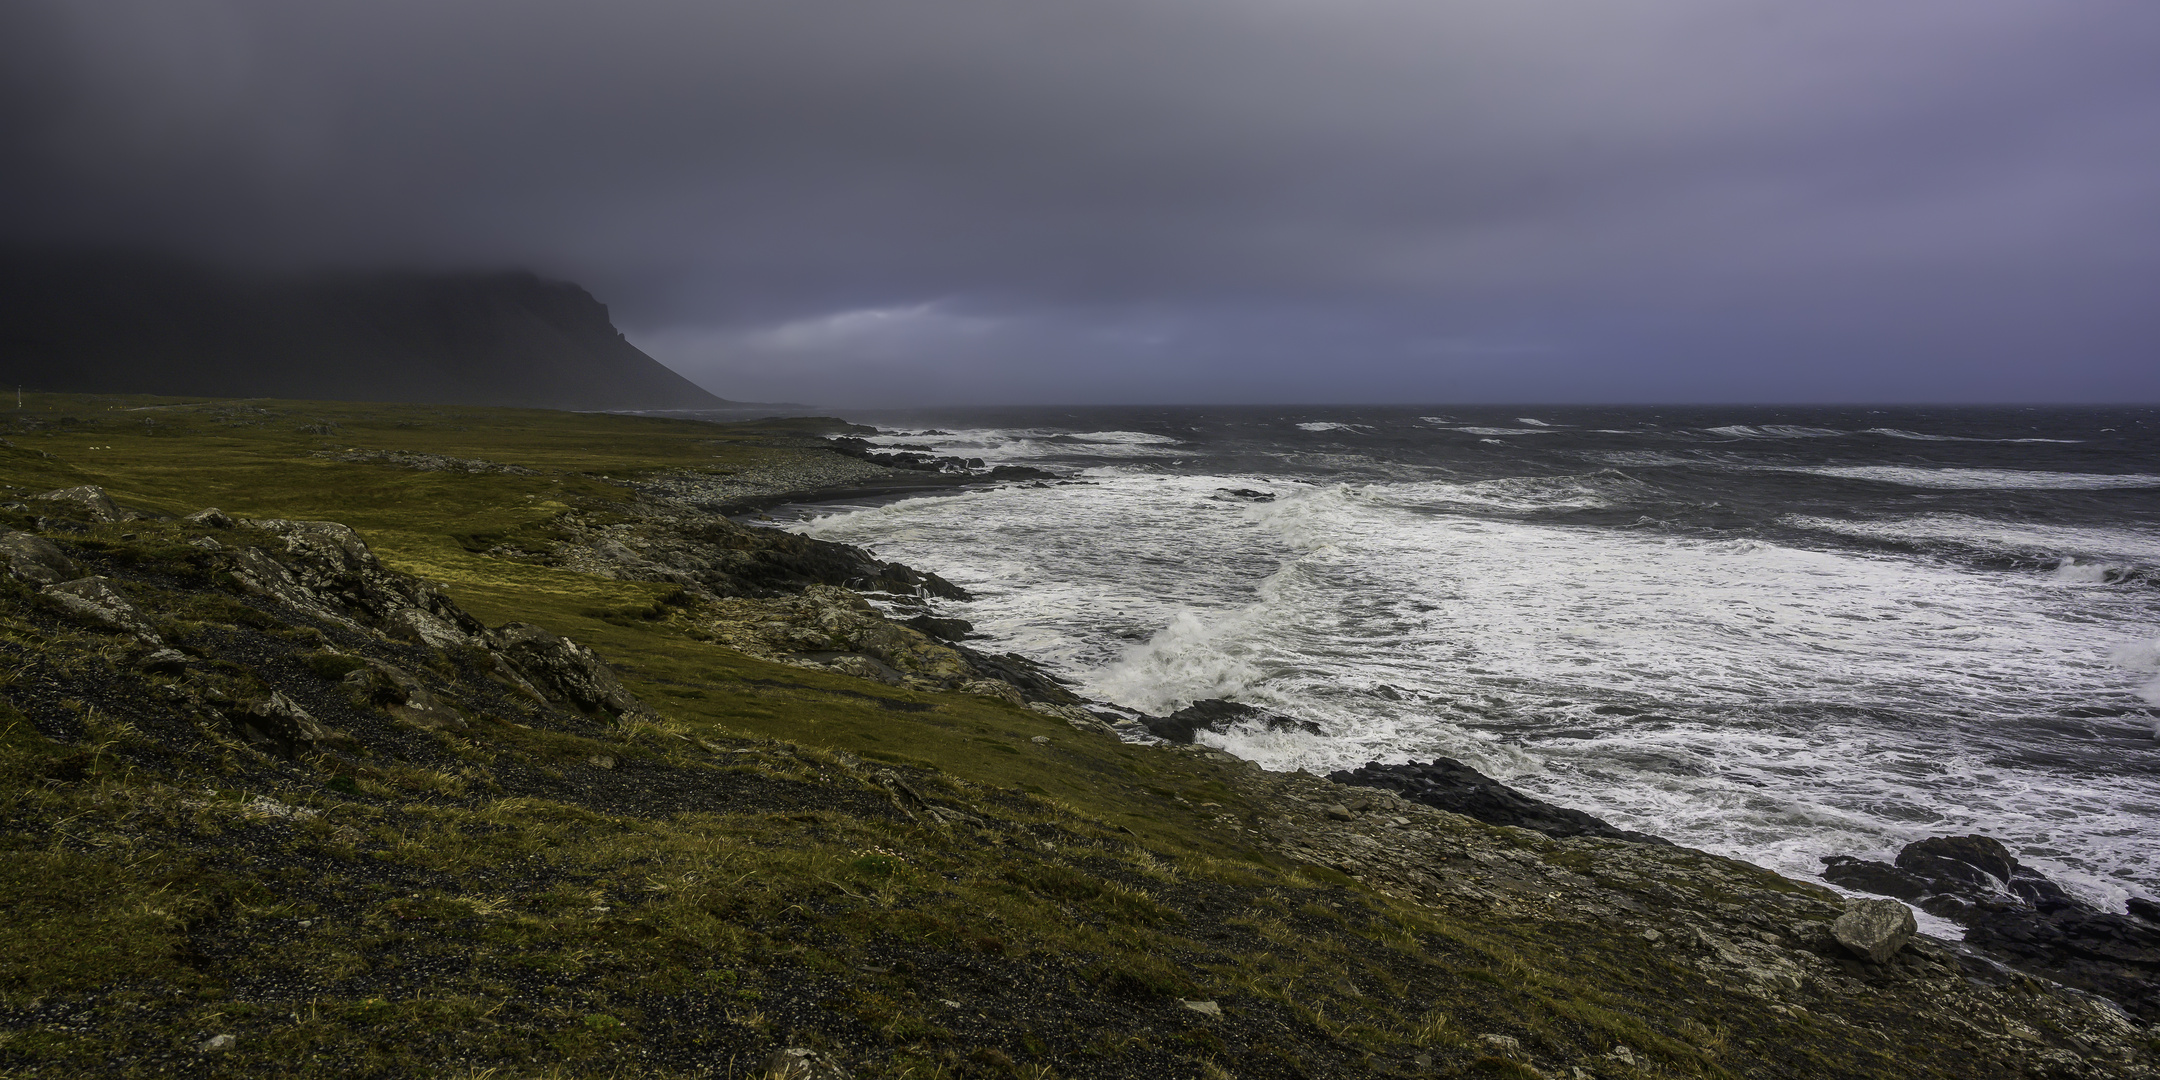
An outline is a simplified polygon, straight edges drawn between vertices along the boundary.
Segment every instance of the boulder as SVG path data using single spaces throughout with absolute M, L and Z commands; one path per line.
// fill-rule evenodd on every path
M 102 488 L 95 485 L 81 485 L 45 492 L 35 497 L 42 500 L 70 503 L 82 507 L 93 522 L 110 524 L 142 519 L 145 515 L 119 507 Z
M 272 691 L 265 698 L 222 704 L 218 709 L 238 733 L 250 743 L 265 751 L 290 759 L 309 752 L 322 752 L 351 741 L 322 724 L 303 708 L 280 692 Z
M 152 641 L 156 640 L 155 628 L 147 616 L 115 588 L 109 579 L 93 576 L 48 586 L 40 591 L 45 597 L 68 614 L 105 628 L 134 634 Z
M 246 525 L 279 536 L 284 550 L 275 556 L 258 548 L 244 548 L 234 554 L 231 570 L 244 586 L 302 608 L 310 614 L 350 629 L 365 629 L 354 617 L 381 625 L 386 633 L 439 647 L 466 643 L 485 627 L 446 598 L 435 584 L 390 570 L 381 563 L 355 531 L 334 521 L 250 520 Z
M 0 529 L 0 559 L 4 559 L 10 574 L 32 585 L 51 585 L 76 577 L 76 568 L 59 547 L 48 540 L 33 534 Z
M 620 682 L 610 668 L 590 649 L 532 624 L 513 622 L 489 633 L 488 642 L 525 674 L 529 682 L 550 696 L 565 700 L 584 711 L 600 710 L 617 715 L 642 709 L 642 705 Z
M 417 678 L 403 669 L 383 661 L 370 659 L 366 667 L 353 671 L 344 678 L 344 684 L 404 723 L 431 730 L 463 731 L 469 726 L 461 714 L 427 690 Z
M 1874 963 L 1885 963 L 1917 935 L 1917 923 L 1910 908 L 1900 901 L 1887 899 L 1877 900 L 1857 899 L 1848 903 L 1845 911 L 1832 925 L 1832 934 L 1839 943 L 1855 955 Z
M 219 508 L 211 507 L 184 516 L 182 520 L 188 523 L 211 528 L 226 529 L 233 528 L 234 521 Z
M 2020 863 L 2002 843 L 1983 835 L 1932 837 L 1905 845 L 1893 865 L 1841 856 L 1825 857 L 1824 879 L 1848 888 L 1898 897 L 1967 928 L 1964 941 L 2026 972 L 2109 997 L 2148 1023 L 2160 1019 L 2160 923 L 2140 914 L 2140 907 L 2159 915 L 2149 901 L 2135 901 L 2126 914 L 2103 912 L 2077 900 L 2039 872 Z

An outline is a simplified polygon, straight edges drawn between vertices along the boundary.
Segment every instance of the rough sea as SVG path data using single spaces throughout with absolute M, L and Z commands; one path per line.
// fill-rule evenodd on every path
M 1447 755 L 1538 796 L 1668 839 L 1814 880 L 1826 854 L 1889 859 L 1905 842 L 1931 835 L 1983 832 L 2086 899 L 2118 911 L 2126 893 L 2160 893 L 2160 409 L 1102 407 L 851 414 L 888 432 L 871 441 L 1054 471 L 1070 480 L 795 509 L 793 528 L 940 573 L 977 597 L 939 610 L 972 621 L 989 649 L 1037 658 L 1089 698 L 1161 715 L 1200 698 L 1230 698 L 1321 724 L 1325 732 L 1237 730 L 1201 739 L 1271 768 L 1317 771 Z

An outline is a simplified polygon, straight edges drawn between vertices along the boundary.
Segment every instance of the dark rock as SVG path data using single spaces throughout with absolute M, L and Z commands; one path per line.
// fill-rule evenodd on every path
M 1048 471 L 1025 466 L 999 465 L 982 474 L 983 479 L 994 481 L 1046 480 L 1058 479 L 1058 474 Z
M 320 752 L 351 743 L 349 739 L 323 725 L 303 708 L 280 692 L 272 691 L 267 697 L 243 701 L 218 703 L 218 708 L 238 734 L 258 748 L 288 759 L 296 758 L 305 753 Z
M 1908 844 L 1897 857 L 1897 865 L 1917 877 L 1939 883 L 1962 883 L 1978 898 L 1991 897 L 2003 889 L 2044 913 L 2078 906 L 2060 887 L 2040 874 L 2019 864 L 2002 844 L 1986 836 L 1972 835 L 1960 837 L 1935 837 Z
M 1898 897 L 1967 928 L 1964 941 L 2026 972 L 2109 997 L 2149 1023 L 2160 1018 L 2160 926 L 2146 920 L 2156 907 L 2148 901 L 2134 901 L 2128 914 L 2105 913 L 2079 901 L 2037 871 L 2023 865 L 1999 842 L 1983 835 L 1933 837 L 1906 845 L 1893 866 L 1843 857 L 1826 858 L 1825 879 L 1848 888 Z
M 13 531 L 0 531 L 0 558 L 5 560 L 9 572 L 19 579 L 34 585 L 56 584 L 76 577 L 76 568 L 59 547 L 48 540 L 31 534 Z
M 1314 735 L 1325 735 L 1324 729 L 1317 723 L 1270 712 L 1247 704 L 1220 699 L 1203 699 L 1175 712 L 1167 717 L 1143 717 L 1142 723 L 1154 736 L 1176 744 L 1192 744 L 1199 730 L 1223 732 L 1240 723 L 1259 723 L 1271 730 L 1301 730 Z
M 1845 912 L 1832 924 L 1832 934 L 1839 943 L 1855 955 L 1878 964 L 1887 962 L 1917 935 L 1917 924 L 1910 908 L 1897 900 L 1853 900 L 1848 903 Z
M 1959 882 L 1981 890 L 1993 890 L 2009 879 L 2018 867 L 2016 861 L 2002 844 L 1986 836 L 1971 835 L 1956 837 L 1937 837 L 1909 843 L 1895 859 L 1898 867 L 1922 878 Z
M 901 624 L 917 630 L 933 638 L 949 642 L 962 640 L 974 630 L 972 623 L 964 619 L 935 617 L 928 615 L 918 615 L 905 620 Z
M 1435 758 L 1429 765 L 1411 761 L 1390 766 L 1372 762 L 1355 770 L 1334 772 L 1327 778 L 1336 783 L 1390 789 L 1414 801 L 1492 824 L 1528 828 L 1554 837 L 1597 836 L 1647 843 L 1670 844 L 1662 838 L 1618 828 L 1588 813 L 1551 804 L 1513 789 L 1453 759 Z
M 2133 897 L 2127 901 L 2126 908 L 2129 915 L 2160 925 L 2160 904 L 2148 899 Z
M 652 580 L 672 580 L 699 587 L 717 596 L 773 597 L 796 594 L 813 585 L 836 585 L 861 591 L 965 601 L 972 595 L 935 574 L 916 570 L 901 563 L 880 561 L 861 548 L 824 541 L 776 529 L 749 526 L 718 517 L 663 536 L 640 537 L 630 555 L 638 561 L 636 572 Z
M 182 520 L 188 523 L 212 528 L 225 529 L 232 528 L 235 522 L 219 508 L 209 507 L 184 516 Z
M 965 474 L 970 471 L 969 459 L 952 456 L 943 456 L 912 450 L 880 447 L 863 439 L 852 437 L 840 437 L 828 441 L 834 450 L 849 456 L 885 467 L 920 472 Z
M 1823 879 L 1844 888 L 1916 902 L 1930 891 L 1926 882 L 1889 864 L 1845 856 L 1829 856 L 1822 859 L 1826 866 L 1822 874 Z
M 462 731 L 469 726 L 461 714 L 428 690 L 415 676 L 401 668 L 381 660 L 369 659 L 366 667 L 353 671 L 344 678 L 343 683 L 402 722 L 424 729 Z
M 1257 502 L 1267 502 L 1272 501 L 1277 497 L 1274 493 L 1252 489 L 1242 488 L 1218 488 L 1217 490 L 1221 495 L 1234 499 Z
M 1005 682 L 1016 688 L 1026 702 L 1041 702 L 1060 705 L 1081 705 L 1083 700 L 1033 661 L 1017 654 L 987 654 L 960 644 L 949 644 L 945 646 L 958 653 L 972 667 L 985 678 Z

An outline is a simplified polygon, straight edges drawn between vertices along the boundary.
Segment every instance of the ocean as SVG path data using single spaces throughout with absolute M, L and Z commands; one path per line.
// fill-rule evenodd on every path
M 1428 408 L 1037 408 L 850 415 L 885 431 L 872 442 L 1049 470 L 1064 478 L 864 503 L 785 507 L 785 526 L 939 573 L 975 594 L 938 612 L 972 621 L 986 648 L 1034 657 L 1088 698 L 1162 715 L 1197 699 L 1225 697 L 1317 723 L 1322 732 L 1237 730 L 1201 740 L 1277 771 L 1454 757 L 1523 790 L 1634 829 L 1813 880 L 1828 854 L 1887 859 L 1911 839 L 1984 832 L 2083 898 L 2118 911 L 2126 895 L 2160 892 L 2160 408 Z

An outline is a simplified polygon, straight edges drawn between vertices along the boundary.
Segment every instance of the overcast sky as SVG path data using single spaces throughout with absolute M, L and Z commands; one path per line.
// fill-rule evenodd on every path
M 12 0 L 0 7 L 0 225 L 12 239 L 112 241 L 284 265 L 524 266 L 587 285 L 638 345 L 725 397 L 824 403 L 1654 401 L 2160 401 L 2160 2 L 2141 0 L 309 0 Z

